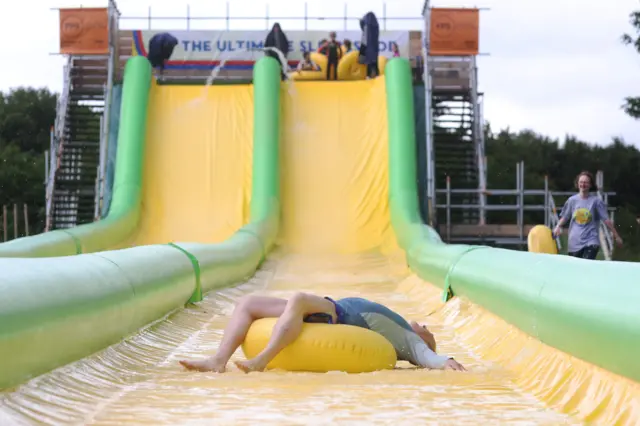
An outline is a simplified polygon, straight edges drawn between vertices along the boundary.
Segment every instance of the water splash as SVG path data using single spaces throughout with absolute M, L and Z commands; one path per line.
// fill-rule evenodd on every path
M 261 49 L 258 49 L 265 52 L 268 51 L 274 52 L 278 57 L 281 65 L 282 72 L 286 78 L 285 79 L 285 83 L 287 87 L 287 91 L 290 95 L 295 96 L 296 94 L 295 86 L 293 82 L 292 73 L 289 68 L 287 59 L 281 51 L 275 47 L 265 47 Z
M 275 52 L 279 59 L 282 68 L 282 72 L 285 76 L 285 84 L 287 89 L 287 93 L 292 99 L 295 102 L 298 96 L 295 86 L 294 79 L 292 78 L 293 72 L 289 69 L 287 60 L 283 53 L 278 49 L 274 47 L 266 47 L 256 50 Z M 293 132 L 295 133 L 304 131 L 306 127 L 304 122 L 301 118 L 297 108 L 293 108 L 294 124 Z
M 297 93 L 294 81 L 292 77 L 294 71 L 289 68 L 287 60 L 283 52 L 275 47 L 265 47 L 261 48 L 252 48 L 237 50 L 232 52 L 221 59 L 218 65 L 213 68 L 208 76 L 202 89 L 201 95 L 178 108 L 175 112 L 179 114 L 203 104 L 206 100 L 208 94 L 209 88 L 219 76 L 220 73 L 224 68 L 227 62 L 247 54 L 265 53 L 268 51 L 274 52 L 278 57 L 281 67 L 282 73 L 285 77 L 286 92 L 293 100 L 297 98 Z M 302 120 L 294 118 L 295 126 L 293 130 L 296 132 L 303 131 L 305 126 Z M 260 58 L 253 57 L 256 62 Z M 294 108 L 294 117 L 296 115 L 296 109 Z

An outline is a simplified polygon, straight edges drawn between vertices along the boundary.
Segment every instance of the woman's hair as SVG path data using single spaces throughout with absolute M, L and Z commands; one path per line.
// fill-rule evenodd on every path
M 581 176 L 586 176 L 589 178 L 590 182 L 590 190 L 593 191 L 598 191 L 598 190 L 594 177 L 592 173 L 588 171 L 582 171 L 575 177 L 574 184 L 576 189 L 579 189 L 579 185 L 578 183 Z

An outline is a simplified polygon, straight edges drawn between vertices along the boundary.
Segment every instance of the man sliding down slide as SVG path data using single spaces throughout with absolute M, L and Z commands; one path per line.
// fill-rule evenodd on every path
M 212 357 L 198 361 L 179 361 L 188 370 L 224 372 L 228 361 L 237 348 L 242 344 L 253 321 L 263 318 L 278 318 L 269 341 L 264 350 L 251 360 L 234 362 L 238 368 L 246 373 L 253 371 L 263 371 L 271 360 L 284 348 L 295 341 L 301 331 L 304 322 L 325 322 L 331 324 L 345 324 L 369 329 L 380 334 L 393 344 L 399 360 L 404 360 L 422 368 L 464 370 L 466 369 L 451 357 L 435 354 L 436 344 L 434 336 L 426 327 L 414 322 L 410 324 L 399 315 L 382 305 L 360 298 L 346 298 L 335 301 L 330 298 L 304 293 L 298 293 L 288 300 L 277 298 L 257 296 L 245 296 L 235 308 L 230 321 L 225 330 L 218 352 Z

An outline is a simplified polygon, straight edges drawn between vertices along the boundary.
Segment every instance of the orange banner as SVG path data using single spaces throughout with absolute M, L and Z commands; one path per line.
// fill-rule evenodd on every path
M 108 44 L 109 31 L 108 28 L 108 13 L 106 8 L 72 8 L 72 9 L 60 9 L 60 53 L 64 54 L 79 55 L 91 55 L 108 54 L 109 49 Z
M 431 8 L 430 33 L 430 55 L 455 56 L 462 56 L 477 55 L 479 52 L 479 9 L 442 8 Z

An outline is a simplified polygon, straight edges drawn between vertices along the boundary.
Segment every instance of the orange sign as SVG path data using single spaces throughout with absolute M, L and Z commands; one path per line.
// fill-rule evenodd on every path
M 442 8 L 431 8 L 430 33 L 430 55 L 455 56 L 462 56 L 477 55 L 479 52 L 479 9 Z
M 94 55 L 107 54 L 109 51 L 108 40 L 109 35 L 108 24 L 108 13 L 106 8 L 73 8 L 73 9 L 60 9 L 60 53 L 64 54 L 79 55 Z

